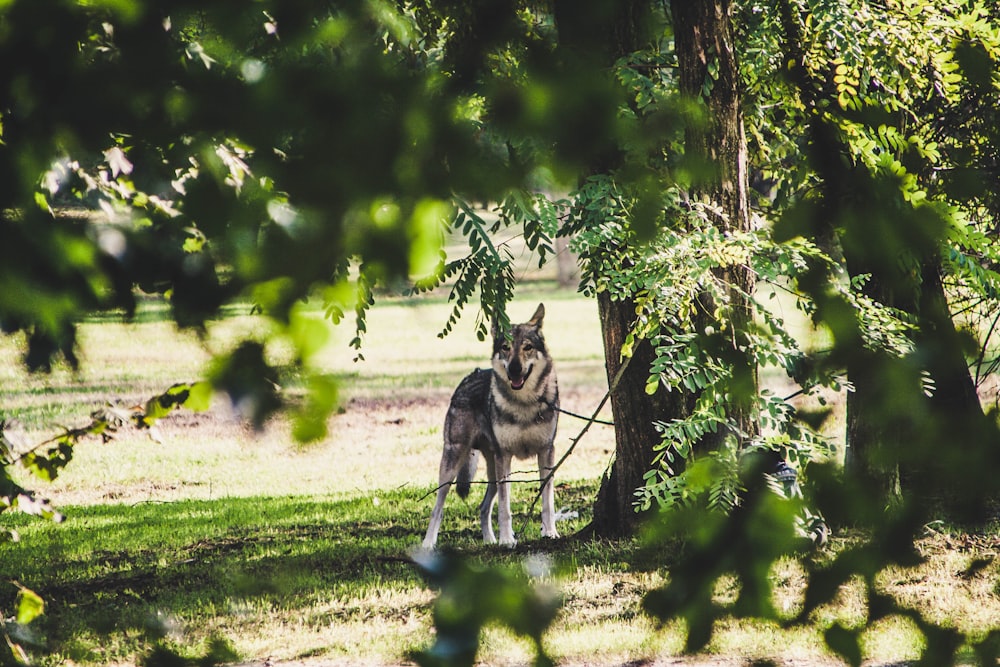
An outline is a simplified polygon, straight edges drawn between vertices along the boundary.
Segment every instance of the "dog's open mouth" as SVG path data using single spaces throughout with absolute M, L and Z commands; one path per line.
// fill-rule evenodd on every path
M 531 369 L 529 369 L 527 373 L 517 378 L 509 376 L 508 375 L 512 389 L 517 390 L 522 389 L 529 375 L 530 375 Z

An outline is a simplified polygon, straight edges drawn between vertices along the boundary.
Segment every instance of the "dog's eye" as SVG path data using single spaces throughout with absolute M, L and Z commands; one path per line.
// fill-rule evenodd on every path
M 532 351 L 533 347 L 530 343 L 524 343 L 522 347 L 522 348 L 525 352 L 529 352 Z
M 501 346 L 501 350 L 504 352 L 508 352 L 512 349 L 511 348 L 510 344 L 505 342 Z

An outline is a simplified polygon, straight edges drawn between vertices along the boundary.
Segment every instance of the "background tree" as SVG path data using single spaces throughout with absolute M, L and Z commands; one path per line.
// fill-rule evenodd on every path
M 791 622 L 805 619 L 851 577 L 860 577 L 867 590 L 869 620 L 894 616 L 910 619 L 928 640 L 921 662 L 953 664 L 962 641 L 970 643 L 982 665 L 996 661 L 996 637 L 972 638 L 936 625 L 914 608 L 881 594 L 875 580 L 887 566 L 906 567 L 919 559 L 914 543 L 928 517 L 940 515 L 939 495 L 948 493 L 963 520 L 981 518 L 997 488 L 991 475 L 972 471 L 996 469 L 998 450 L 996 424 L 984 418 L 970 380 L 966 357 L 985 348 L 980 325 L 959 335 L 951 299 L 973 293 L 987 301 L 992 277 L 992 245 L 967 222 L 983 215 L 982 204 L 944 185 L 953 169 L 941 166 L 942 153 L 969 158 L 950 138 L 950 129 L 935 122 L 941 114 L 917 112 L 947 101 L 951 93 L 976 80 L 984 90 L 996 90 L 995 61 L 990 49 L 996 30 L 986 8 L 953 5 L 936 15 L 937 6 L 919 2 L 881 6 L 782 2 L 772 14 L 760 3 L 745 4 L 746 37 L 756 46 L 779 35 L 783 42 L 775 52 L 774 71 L 787 73 L 795 94 L 776 106 L 752 105 L 756 154 L 773 179 L 769 203 L 782 213 L 774 232 L 782 241 L 805 237 L 840 260 L 823 262 L 813 255 L 793 286 L 805 291 L 808 313 L 831 334 L 831 348 L 805 361 L 821 374 L 848 371 L 855 386 L 850 435 L 859 466 L 842 477 L 825 467 L 813 471 L 819 506 L 829 516 L 864 527 L 866 538 L 823 564 L 809 563 L 804 609 Z M 672 582 L 647 596 L 647 610 L 659 618 L 686 618 L 689 650 L 698 650 L 710 640 L 715 621 L 722 615 L 783 619 L 768 603 L 769 581 L 762 575 L 780 552 L 790 548 L 786 508 L 751 492 L 741 510 L 707 528 L 705 513 L 673 512 L 660 537 L 683 535 L 689 550 L 672 571 Z M 851 664 L 861 664 L 860 630 L 835 626 L 826 633 L 829 646 Z M 724 572 L 740 579 L 740 597 L 730 606 L 712 600 L 712 587 Z M 763 82 L 764 70 L 748 73 L 752 97 L 764 90 L 781 96 L 781 86 Z M 956 179 L 972 187 L 989 173 L 988 161 L 970 169 L 979 176 Z M 791 135 L 807 161 L 798 161 L 781 136 Z M 897 502 L 885 504 L 896 491 L 896 468 L 903 473 Z M 866 63 L 857 69 L 846 61 L 860 53 Z M 781 123 L 758 122 L 776 109 Z M 984 137 L 971 142 L 980 149 L 989 143 Z M 937 30 L 926 33 L 928 15 Z M 981 345 L 968 345 L 970 332 Z
M 880 8 L 858 5 L 831 7 L 788 4 L 785 25 L 792 76 L 804 104 L 797 106 L 793 95 L 777 105 L 784 118 L 802 118 L 787 127 L 811 127 L 809 113 L 833 117 L 829 132 L 803 133 L 791 141 L 815 158 L 810 164 L 797 164 L 773 137 L 762 156 L 777 156 L 781 167 L 765 159 L 764 170 L 775 177 L 775 207 L 780 211 L 789 198 L 801 203 L 779 233 L 808 228 L 810 236 L 843 260 L 846 278 L 860 286 L 862 296 L 881 311 L 878 327 L 859 320 L 864 347 L 873 355 L 905 356 L 931 330 L 944 339 L 923 371 L 934 406 L 943 412 L 963 414 L 965 424 L 981 423 L 983 414 L 968 365 L 983 346 L 956 331 L 949 299 L 977 293 L 988 302 L 990 267 L 968 256 L 989 257 L 988 245 L 971 241 L 967 215 L 984 209 L 976 201 L 947 194 L 955 183 L 951 166 L 956 132 L 969 139 L 957 118 L 942 123 L 945 108 L 981 98 L 984 88 L 965 90 L 971 81 L 958 73 L 961 68 L 989 67 L 985 46 L 980 59 L 967 55 L 971 44 L 995 44 L 995 33 L 983 8 L 942 7 Z M 847 371 L 854 390 L 848 394 L 847 468 L 885 496 L 900 498 L 900 465 L 912 484 L 933 495 L 951 494 L 947 487 L 962 481 L 945 482 L 934 460 L 943 452 L 913 453 L 905 414 L 897 424 L 886 418 L 894 408 L 882 404 L 891 393 L 879 378 L 885 378 L 875 358 L 854 357 Z M 797 174 L 811 166 L 823 175 L 824 209 L 802 207 L 801 202 L 818 201 L 809 177 L 800 180 L 797 194 L 784 188 L 791 182 L 780 174 Z M 927 207 L 905 230 L 896 226 L 897 212 L 926 200 L 939 202 L 937 213 Z M 885 315 L 897 322 L 890 326 L 904 335 L 894 341 L 885 337 Z M 894 203 L 881 188 L 895 181 L 901 192 Z M 970 263 L 986 270 L 970 281 L 963 264 Z M 755 93 L 775 94 L 781 87 L 755 87 Z M 961 231 L 958 235 L 942 233 L 941 224 Z M 864 219 L 865 226 L 844 222 Z M 936 29 L 925 30 L 928 17 Z M 768 40 L 766 29 L 754 31 Z M 940 205 L 962 207 L 950 212 Z

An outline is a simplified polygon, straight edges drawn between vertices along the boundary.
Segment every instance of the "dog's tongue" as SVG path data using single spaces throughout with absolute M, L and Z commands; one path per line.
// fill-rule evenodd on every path
M 524 376 L 516 379 L 510 378 L 511 385 L 512 389 L 517 390 L 521 389 L 524 386 L 525 380 Z

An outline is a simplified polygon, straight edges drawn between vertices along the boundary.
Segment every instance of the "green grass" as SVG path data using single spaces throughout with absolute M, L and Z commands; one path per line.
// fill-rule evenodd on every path
M 432 640 L 430 607 L 435 595 L 406 557 L 426 530 L 440 453 L 441 425 L 451 389 L 465 373 L 486 363 L 490 345 L 475 339 L 471 314 L 444 340 L 435 337 L 451 308 L 441 296 L 418 300 L 384 299 L 371 311 L 364 362 L 354 363 L 348 332 L 335 332 L 317 361 L 341 379 L 342 411 L 331 419 L 329 438 L 309 446 L 294 445 L 281 419 L 256 434 L 235 420 L 222 400 L 205 414 L 178 413 L 159 424 L 160 443 L 139 432 L 124 432 L 112 443 L 87 442 L 58 481 L 42 488 L 69 518 L 58 525 L 8 513 L 0 514 L 0 528 L 17 530 L 20 542 L 0 544 L 0 582 L 15 580 L 44 595 L 48 611 L 32 625 L 43 641 L 36 654 L 44 665 L 134 663 L 163 635 L 170 646 L 195 657 L 215 638 L 222 638 L 244 659 L 305 659 L 345 664 L 395 665 Z M 617 664 L 677 654 L 683 646 L 683 624 L 659 628 L 640 611 L 641 595 L 670 574 L 659 566 L 638 562 L 634 542 L 541 541 L 536 510 L 528 515 L 534 484 L 517 484 L 514 490 L 515 528 L 522 543 L 512 552 L 480 544 L 476 515 L 477 491 L 466 503 L 451 495 L 439 543 L 481 562 L 518 567 L 527 554 L 549 553 L 565 606 L 546 640 L 547 650 L 564 664 Z M 207 339 L 176 333 L 163 318 L 162 305 L 150 301 L 132 324 L 102 318 L 82 325 L 83 367 L 77 373 L 61 368 L 48 376 L 27 376 L 18 364 L 20 340 L 0 340 L 0 417 L 18 419 L 28 443 L 50 437 L 59 425 L 74 426 L 105 401 L 137 401 L 159 392 L 174 381 L 198 378 L 213 352 L 225 349 L 240 332 L 254 331 L 261 323 L 239 308 L 213 326 Z M 972 632 L 1000 626 L 994 563 L 972 578 L 958 576 L 976 559 L 994 554 L 997 538 L 932 532 L 921 546 L 929 562 L 916 570 L 885 572 L 882 585 L 938 618 Z M 545 282 L 530 283 L 510 309 L 513 320 L 526 319 L 540 300 L 546 302 L 545 334 L 556 357 L 564 408 L 589 415 L 607 389 L 595 303 Z M 814 624 L 788 630 L 761 623 L 722 621 L 709 650 L 733 658 L 826 659 L 821 631 L 836 621 L 852 627 L 863 622 L 860 588 L 847 586 L 836 603 L 817 611 Z M 599 479 L 614 448 L 612 429 L 599 425 L 591 430 L 558 475 L 557 506 L 578 514 L 558 527 L 569 536 L 586 525 Z M 868 655 L 882 662 L 919 656 L 919 635 L 903 621 L 888 619 L 863 635 Z M 522 664 L 530 658 L 530 646 L 492 629 L 483 638 L 482 660 L 489 664 Z M 778 607 L 791 615 L 802 602 L 803 574 L 797 564 L 787 560 L 773 570 Z M 563 416 L 556 445 L 561 454 L 583 424 Z M 0 584 L 0 610 L 10 612 L 14 586 Z M 721 582 L 717 595 L 734 597 L 734 584 Z M 530 478 L 530 463 L 522 464 L 520 480 Z M 846 547 L 849 537 L 838 537 L 833 549 Z M 284 352 L 278 344 L 270 351 L 279 361 Z
M 48 640 L 60 647 L 61 656 L 80 662 L 118 661 L 142 651 L 152 620 L 168 619 L 175 629 L 177 645 L 189 650 L 209 635 L 228 637 L 243 653 L 270 636 L 284 645 L 264 648 L 269 653 L 291 657 L 320 649 L 307 636 L 294 641 L 279 627 L 292 618 L 304 629 L 328 625 L 323 616 L 332 615 L 342 622 L 364 622 L 365 614 L 390 615 L 393 595 L 426 598 L 415 572 L 405 562 L 407 536 L 395 523 L 393 507 L 414 505 L 414 500 L 397 494 L 388 496 L 382 509 L 369 498 L 263 497 L 86 507 L 70 512 L 71 521 L 56 530 L 32 530 L 22 537 L 48 558 L 26 563 L 16 575 L 20 581 L 45 581 L 35 589 L 50 602 Z M 386 603 L 364 608 L 375 587 Z M 331 650 L 350 650 L 347 636 Z M 55 573 L 46 568 L 56 559 L 61 565 Z

